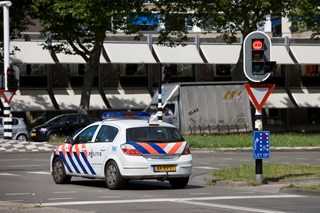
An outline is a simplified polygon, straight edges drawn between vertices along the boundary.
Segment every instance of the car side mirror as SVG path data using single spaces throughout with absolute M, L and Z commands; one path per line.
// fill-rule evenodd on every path
M 65 143 L 70 144 L 74 144 L 75 142 L 72 137 L 68 137 L 65 139 Z

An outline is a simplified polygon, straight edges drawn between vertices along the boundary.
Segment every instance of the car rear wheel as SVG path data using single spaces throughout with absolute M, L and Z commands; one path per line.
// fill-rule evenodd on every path
M 172 188 L 177 189 L 181 189 L 186 187 L 189 181 L 189 177 L 183 177 L 181 178 L 173 178 L 169 179 L 169 182 L 172 187 Z
M 61 159 L 62 158 L 56 158 L 53 163 L 53 178 L 55 183 L 58 184 L 65 184 L 70 182 L 71 178 L 71 176 L 67 175 L 65 170 L 64 165 Z
M 121 176 L 120 172 L 117 165 L 114 161 L 109 161 L 105 169 L 105 178 L 107 186 L 110 190 L 119 189 L 124 188 L 124 187 L 126 183 L 125 179 Z
M 27 135 L 23 134 L 19 134 L 16 139 L 16 140 L 21 141 L 27 141 L 28 137 L 27 139 Z

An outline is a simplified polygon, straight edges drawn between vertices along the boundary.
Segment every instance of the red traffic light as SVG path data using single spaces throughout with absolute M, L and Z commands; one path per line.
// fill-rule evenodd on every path
M 252 46 L 253 50 L 262 50 L 263 46 L 263 40 L 252 40 Z
M 7 74 L 10 75 L 14 75 L 14 70 L 12 68 L 8 68 L 7 70 Z

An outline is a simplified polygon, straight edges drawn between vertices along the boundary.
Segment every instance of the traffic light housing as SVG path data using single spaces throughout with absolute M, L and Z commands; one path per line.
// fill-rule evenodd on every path
M 18 89 L 18 81 L 14 73 L 15 73 L 14 69 L 10 67 L 7 70 L 7 84 L 8 90 L 14 90 L 14 91 Z
M 271 61 L 271 41 L 269 37 L 265 33 L 258 31 L 250 33 L 245 39 L 243 47 L 244 67 L 244 73 L 248 79 L 254 82 L 261 82 L 267 79 L 274 70 L 276 63 L 275 61 Z

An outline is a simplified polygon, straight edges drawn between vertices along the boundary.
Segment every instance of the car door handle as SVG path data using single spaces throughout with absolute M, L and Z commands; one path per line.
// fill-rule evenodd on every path
M 106 151 L 106 149 L 104 148 L 102 148 L 101 151 Z

